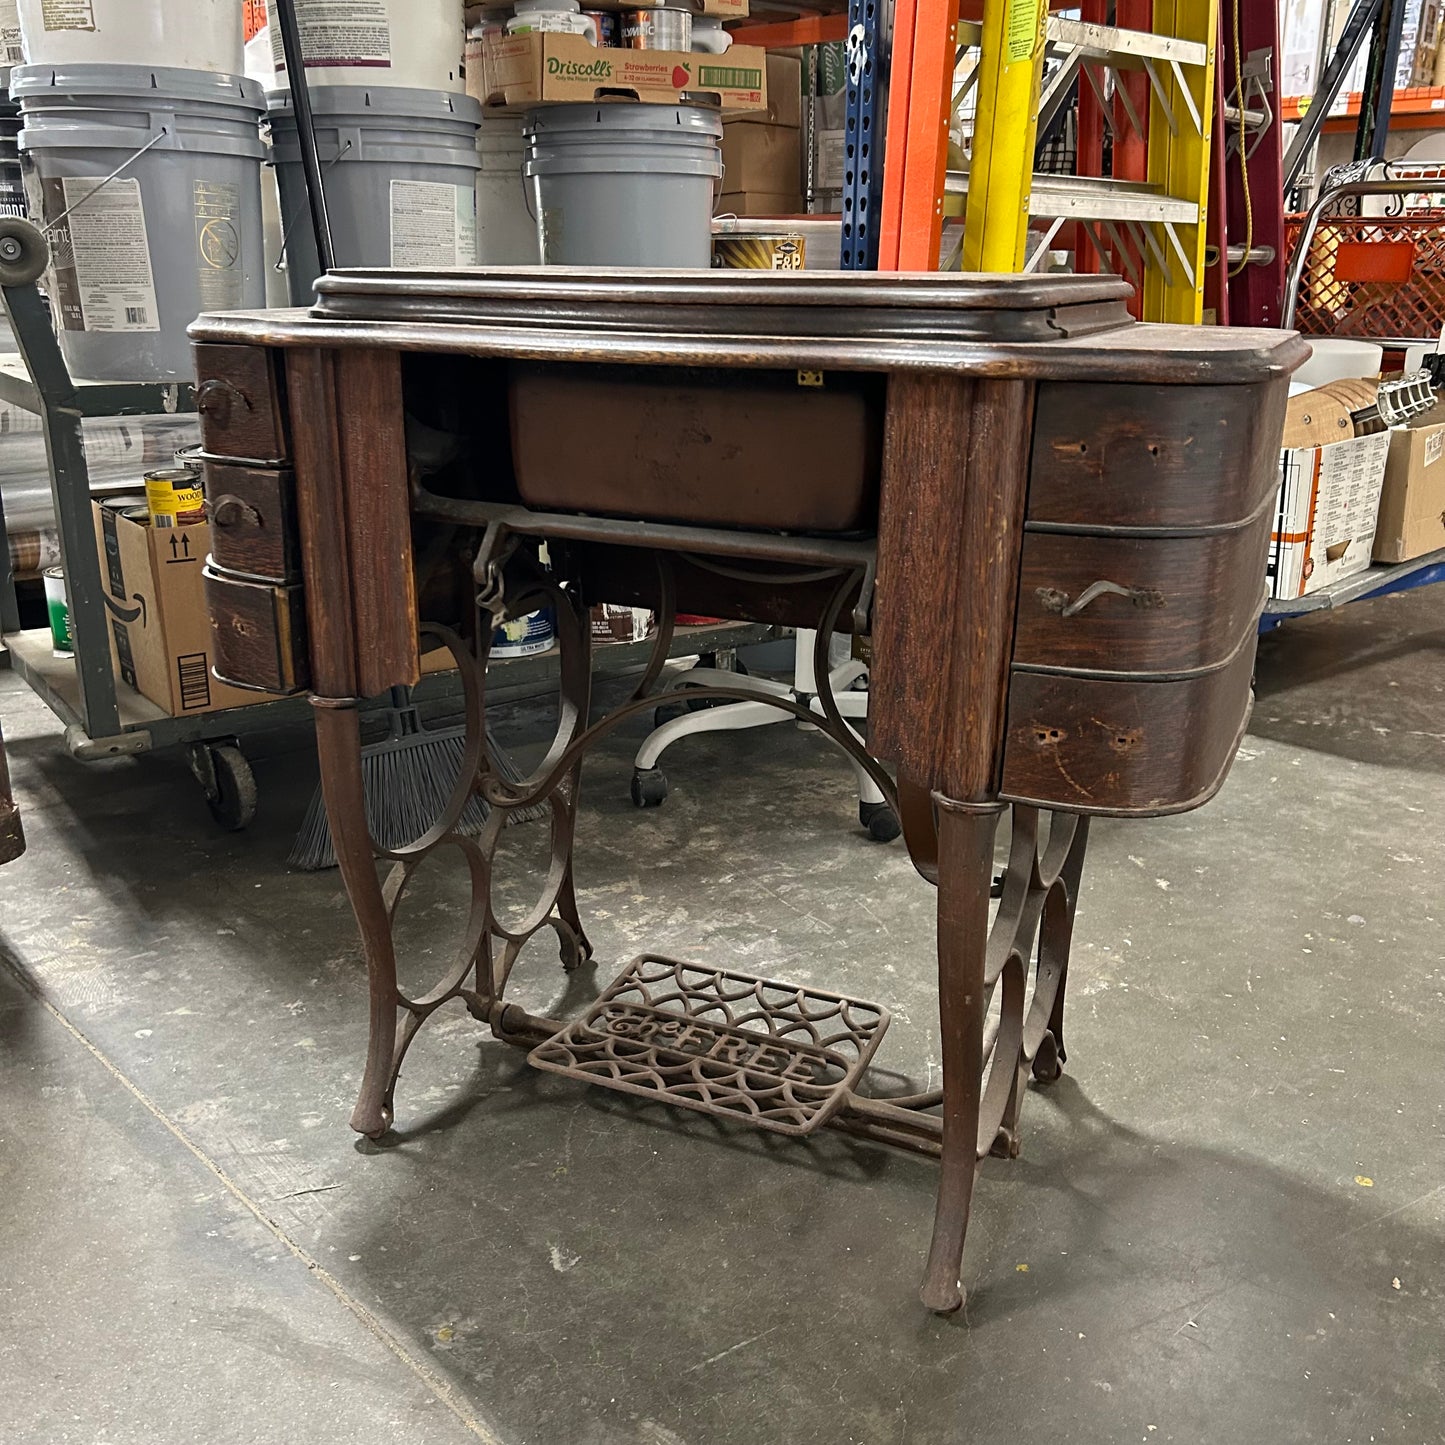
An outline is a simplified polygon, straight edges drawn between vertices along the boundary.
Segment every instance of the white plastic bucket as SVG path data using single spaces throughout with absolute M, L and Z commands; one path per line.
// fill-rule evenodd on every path
M 711 260 L 711 221 L 716 186 L 723 174 L 721 154 L 722 121 L 718 111 L 696 106 L 637 103 L 581 103 L 540 108 L 527 113 L 524 132 L 528 143 L 523 168 L 538 226 L 542 262 L 551 265 L 708 268 Z
M 31 159 L 42 222 L 51 228 L 51 268 L 46 279 L 63 353 L 73 374 L 84 380 L 183 380 L 195 375 L 186 329 L 200 312 L 263 307 L 265 298 L 260 191 L 262 89 L 238 76 L 150 67 L 85 65 L 31 65 L 14 69 L 10 88 L 22 111 L 19 151 Z
M 28 64 L 94 64 L 151 66 L 162 60 L 168 68 L 241 74 L 243 66 L 243 27 L 240 0 L 19 0 L 18 9 Z
M 466 91 L 462 60 L 465 43 L 464 0 L 294 0 L 309 82 L 314 86 L 390 86 L 461 93 Z M 274 0 L 267 0 L 267 12 L 278 85 L 285 85 L 285 64 Z
M 505 115 L 483 118 L 478 134 L 478 149 L 481 168 L 477 180 L 477 260 L 481 265 L 537 265 L 540 261 L 538 232 L 528 204 L 526 183 L 522 173 L 525 146 L 522 117 Z
M 445 268 L 476 265 L 476 178 L 480 163 L 476 137 L 483 110 L 478 102 L 464 95 L 388 87 L 316 86 L 310 93 L 337 266 Z M 272 157 L 277 171 L 290 295 L 294 305 L 309 304 L 319 267 L 308 204 L 298 136 L 288 91 L 269 95 Z

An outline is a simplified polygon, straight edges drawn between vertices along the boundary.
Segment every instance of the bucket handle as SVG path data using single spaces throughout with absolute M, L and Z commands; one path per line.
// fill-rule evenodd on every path
M 309 206 L 309 201 L 303 201 L 294 211 L 289 221 L 282 219 L 282 239 L 277 261 L 273 269 L 279 274 L 286 266 L 289 241 L 294 227 L 300 217 L 301 211 Z M 339 147 L 337 155 L 323 165 L 323 170 L 328 170 L 340 162 L 353 143 L 348 139 Z
M 112 181 L 117 178 L 135 161 L 168 136 L 169 132 L 163 125 L 159 132 L 145 145 L 126 158 L 119 166 L 82 197 L 63 211 L 61 215 L 43 227 L 44 234 L 48 236 L 53 235 L 63 222 L 73 213 L 82 207 Z

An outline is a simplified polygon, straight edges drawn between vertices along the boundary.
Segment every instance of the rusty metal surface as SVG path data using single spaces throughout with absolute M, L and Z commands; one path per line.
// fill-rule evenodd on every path
M 887 1009 L 862 1000 L 649 954 L 631 961 L 588 1012 L 529 1053 L 529 1062 L 540 1069 L 789 1135 L 808 1135 L 826 1122 L 867 1067 L 890 1021 Z
M 650 661 L 633 697 L 590 724 L 591 638 L 584 549 L 617 545 L 616 524 L 573 518 L 548 570 L 539 565 L 527 513 L 417 495 L 413 502 L 477 537 L 470 559 L 477 613 L 468 640 L 444 626 L 424 625 L 423 645 L 449 647 L 462 680 L 466 724 L 465 751 L 456 790 L 435 826 L 404 849 L 378 849 L 366 832 L 356 708 L 347 699 L 314 698 L 326 800 L 338 856 L 362 933 L 370 973 L 371 1031 L 366 1070 L 351 1124 L 364 1135 L 380 1137 L 393 1122 L 396 1085 L 408 1048 L 432 1012 L 457 999 L 500 1040 L 529 1049 L 539 1068 L 793 1136 L 828 1126 L 940 1159 L 940 1198 L 923 1297 L 932 1309 L 955 1309 L 963 1298 L 957 1281 L 977 1161 L 987 1153 L 1017 1155 L 1019 1114 L 1027 1081 L 1056 1079 L 1064 1059 L 1063 1004 L 1069 945 L 1087 837 L 1086 819 L 1013 806 L 1011 850 L 992 924 L 988 918 L 994 835 L 1006 805 L 960 803 L 901 789 L 842 716 L 828 687 L 827 639 L 842 626 L 868 632 L 873 595 L 873 559 L 868 544 L 773 537 L 764 555 L 743 559 L 729 546 L 721 557 L 683 550 L 683 536 L 641 539 L 637 556 L 655 569 L 659 625 Z M 871 776 L 905 822 L 907 843 L 922 876 L 940 886 L 940 980 L 978 979 L 964 1001 L 940 993 L 945 1025 L 963 1023 L 971 1046 L 945 1054 L 944 1089 L 887 1097 L 872 1093 L 867 1069 L 889 1018 L 880 1005 L 645 954 L 624 972 L 580 1020 L 570 1023 L 531 1015 L 505 998 L 513 968 L 529 939 L 551 930 L 565 970 L 592 956 L 572 884 L 578 793 L 585 752 L 624 721 L 653 707 L 676 616 L 675 568 L 682 564 L 718 569 L 760 595 L 795 592 L 823 597 L 815 658 L 822 716 L 788 698 L 764 699 L 724 688 L 699 688 L 700 696 L 763 701 L 819 730 Z M 530 778 L 506 780 L 487 751 L 486 670 L 491 637 L 499 620 L 547 606 L 555 612 L 561 675 L 555 736 Z M 466 927 L 448 966 L 426 992 L 405 992 L 398 983 L 394 929 L 411 880 L 434 856 L 459 851 L 472 878 Z M 550 813 L 550 857 L 531 908 L 519 917 L 503 914 L 491 888 L 495 858 L 509 811 L 541 805 Z M 490 805 L 487 825 L 475 838 L 458 834 L 457 821 L 474 795 Z M 379 882 L 374 859 L 391 860 L 390 876 Z

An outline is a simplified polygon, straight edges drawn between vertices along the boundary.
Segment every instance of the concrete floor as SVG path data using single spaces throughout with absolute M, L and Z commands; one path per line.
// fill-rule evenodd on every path
M 914 1296 L 930 1220 L 934 1166 L 829 1134 L 805 1146 L 538 1075 L 458 1010 L 434 1021 L 413 1052 L 399 1091 L 399 1133 L 383 1148 L 356 1144 L 346 1126 L 362 1057 L 366 1008 L 357 946 L 337 876 L 288 873 L 284 859 L 313 782 L 304 734 L 255 740 L 264 813 L 249 835 L 217 833 L 178 755 L 79 766 L 62 753 L 57 724 L 11 675 L 0 676 L 0 705 L 31 851 L 0 873 L 0 1402 L 6 1445 L 488 1441 L 519 1445 L 946 1445 L 962 1442 L 1438 1442 L 1445 1438 L 1445 898 L 1445 591 L 1433 589 L 1292 626 L 1263 646 L 1256 721 L 1227 789 L 1210 808 L 1172 821 L 1097 827 L 1077 933 L 1066 1078 L 1027 1101 L 1022 1158 L 985 1163 L 965 1268 L 968 1311 L 948 1321 L 924 1314 Z M 571 980 L 574 1005 L 642 945 L 853 992 L 894 1009 L 880 1063 L 919 1081 L 936 1076 L 931 896 L 896 846 L 871 845 L 853 826 L 849 776 L 814 737 L 779 728 L 686 743 L 667 760 L 674 795 L 660 812 L 634 813 L 625 794 L 636 729 L 607 746 L 588 775 L 581 899 L 603 965 Z M 414 898 L 407 956 L 413 978 L 436 975 L 461 922 L 439 876 Z M 548 1006 L 566 988 L 553 954 L 524 957 L 523 999 Z M 509 873 L 521 902 L 523 835 Z

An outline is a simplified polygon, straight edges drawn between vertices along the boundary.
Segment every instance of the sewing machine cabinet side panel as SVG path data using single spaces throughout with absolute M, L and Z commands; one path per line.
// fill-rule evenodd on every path
M 918 784 L 962 801 L 983 801 L 996 796 L 1000 780 L 1010 658 L 1012 653 L 1035 389 L 1029 381 L 970 378 L 957 375 L 896 373 L 890 376 L 879 525 L 877 592 L 873 620 L 874 667 L 870 683 L 870 744 L 876 753 Z
M 412 554 L 400 358 L 395 351 L 365 348 L 336 351 L 296 347 L 285 354 L 291 410 L 299 519 L 312 658 L 312 688 L 331 697 L 373 697 L 393 686 L 414 684 L 419 678 L 418 620 Z

